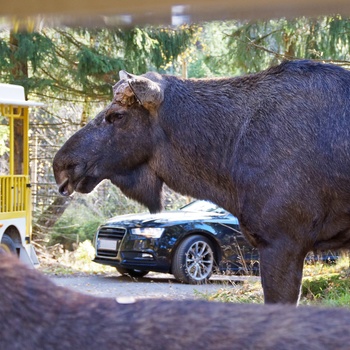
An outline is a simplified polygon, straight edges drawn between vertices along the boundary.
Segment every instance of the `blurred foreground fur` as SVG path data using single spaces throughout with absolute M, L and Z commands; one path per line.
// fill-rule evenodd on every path
M 349 349 L 350 339 L 350 310 L 342 309 L 326 309 L 280 305 L 262 305 L 230 304 L 202 301 L 190 301 L 143 300 L 127 304 L 118 303 L 115 299 L 93 297 L 77 293 L 55 285 L 40 273 L 21 264 L 17 259 L 0 252 L 0 281 L 1 285 L 0 300 L 0 349 L 160 349 L 196 349 Z

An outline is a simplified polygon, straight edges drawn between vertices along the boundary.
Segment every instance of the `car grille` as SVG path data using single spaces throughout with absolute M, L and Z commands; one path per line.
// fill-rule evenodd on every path
M 97 238 L 98 239 L 105 239 L 118 241 L 118 248 L 120 244 L 120 242 L 123 238 L 126 232 L 126 228 L 114 227 L 101 227 L 98 233 Z M 112 258 L 116 258 L 117 256 L 117 251 L 113 250 L 105 249 L 97 249 L 97 256 L 101 257 Z
M 126 230 L 125 228 L 115 227 L 101 227 L 98 233 L 98 238 L 103 238 L 116 239 L 121 240 L 124 236 L 126 232 Z

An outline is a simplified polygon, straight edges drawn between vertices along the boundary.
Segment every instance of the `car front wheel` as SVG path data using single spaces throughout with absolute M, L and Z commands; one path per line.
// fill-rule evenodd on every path
M 149 273 L 149 271 L 145 270 L 141 270 L 125 268 L 121 267 L 116 267 L 117 271 L 121 274 L 124 275 L 128 275 L 132 277 L 143 277 Z
M 214 255 L 211 242 L 206 237 L 199 235 L 194 235 L 183 240 L 175 252 L 173 259 L 172 272 L 176 279 L 181 282 L 191 284 L 201 284 L 206 282 L 210 277 L 213 271 L 214 263 Z

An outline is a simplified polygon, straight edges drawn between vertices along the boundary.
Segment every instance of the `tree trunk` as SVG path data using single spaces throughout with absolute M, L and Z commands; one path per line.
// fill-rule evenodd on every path
M 11 57 L 11 61 L 12 67 L 11 71 L 13 78 L 13 82 L 15 83 L 21 80 L 28 79 L 28 64 L 27 59 L 26 57 L 20 58 L 16 55 L 20 43 L 17 36 L 16 35 L 12 30 L 10 33 L 10 41 Z
M 288 34 L 284 33 L 283 39 L 284 39 L 285 48 L 284 57 L 287 59 L 291 59 L 295 58 L 295 43 Z
M 10 57 L 12 66 L 11 71 L 13 79 L 13 83 L 17 83 L 24 80 L 24 79 L 28 79 L 28 64 L 26 58 L 19 59 L 16 54 L 18 50 L 19 44 L 20 44 L 18 38 L 12 30 L 10 33 L 10 43 L 11 55 Z M 15 120 L 14 129 L 14 136 L 15 156 L 16 154 L 14 168 L 15 174 L 23 174 L 24 171 L 23 166 L 23 123 L 19 120 Z

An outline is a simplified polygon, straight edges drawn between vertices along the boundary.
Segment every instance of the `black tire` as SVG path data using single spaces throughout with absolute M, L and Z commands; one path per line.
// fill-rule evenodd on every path
M 149 273 L 149 271 L 145 270 L 132 269 L 120 267 L 116 267 L 117 271 L 121 274 L 124 275 L 128 275 L 132 277 L 143 277 Z
M 181 242 L 174 255 L 172 265 L 172 273 L 178 281 L 189 284 L 202 284 L 208 281 L 208 280 L 212 274 L 214 267 L 214 252 L 212 244 L 208 238 L 200 235 L 195 235 L 186 238 Z
M 16 247 L 14 242 L 11 237 L 6 234 L 4 234 L 1 240 L 1 246 L 7 251 L 11 253 L 16 254 Z

